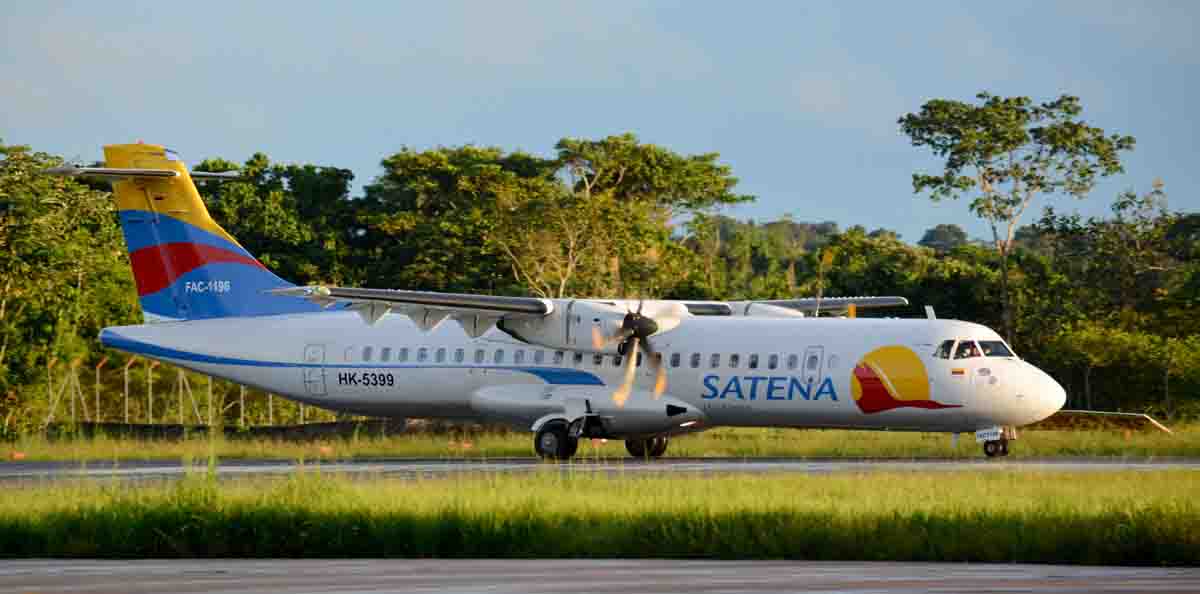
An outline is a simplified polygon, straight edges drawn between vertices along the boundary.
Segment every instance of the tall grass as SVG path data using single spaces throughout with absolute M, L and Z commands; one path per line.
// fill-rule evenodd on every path
M 532 456 L 532 436 L 524 433 L 414 434 L 387 437 L 361 436 L 348 439 L 302 442 L 267 440 L 228 440 L 219 436 L 157 441 L 105 437 L 51 440 L 35 436 L 23 437 L 13 443 L 0 443 L 0 461 L 13 459 L 13 453 L 26 460 L 116 461 L 134 459 L 202 459 L 214 455 L 221 458 L 328 459 L 385 457 L 466 458 L 487 458 Z M 972 436 L 964 434 L 955 448 L 948 434 L 859 431 L 725 428 L 672 439 L 667 456 L 682 457 L 794 457 L 969 458 L 982 456 Z M 1011 457 L 1098 456 L 1111 457 L 1200 456 L 1200 423 L 1176 428 L 1174 434 L 1094 430 L 1072 431 L 1020 431 L 1020 439 L 1011 446 Z M 580 448 L 581 455 L 605 458 L 622 458 L 626 456 L 622 443 L 586 441 Z
M 307 472 L 282 481 L 220 482 L 203 474 L 172 484 L 135 488 L 120 484 L 87 482 L 7 489 L 0 505 L 0 557 L 114 557 L 616 557 L 1028 562 L 1045 563 L 1196 565 L 1200 560 L 1200 473 L 1184 471 L 1097 473 L 873 473 L 869 474 L 678 477 L 612 476 L 572 472 L 568 466 L 521 476 L 503 475 L 460 476 L 451 479 L 354 481 Z

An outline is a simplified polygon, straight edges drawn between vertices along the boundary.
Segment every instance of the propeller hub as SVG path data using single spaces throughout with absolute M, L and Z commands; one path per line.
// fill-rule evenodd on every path
M 623 329 L 631 333 L 631 336 L 641 339 L 647 338 L 658 331 L 659 326 L 652 318 L 631 312 L 626 315 L 623 322 Z

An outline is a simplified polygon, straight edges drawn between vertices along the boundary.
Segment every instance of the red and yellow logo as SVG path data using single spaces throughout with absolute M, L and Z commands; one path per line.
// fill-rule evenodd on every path
M 931 399 L 929 379 L 924 365 L 917 354 L 907 347 L 899 346 L 884 346 L 868 353 L 856 364 L 851 377 L 851 392 L 856 403 L 863 413 L 870 414 L 893 409 L 907 407 L 931 409 L 958 408 L 962 405 L 942 404 Z

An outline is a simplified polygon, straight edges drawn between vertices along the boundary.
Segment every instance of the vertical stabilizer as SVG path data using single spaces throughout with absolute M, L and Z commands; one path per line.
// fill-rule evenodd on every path
M 119 215 L 143 312 L 147 322 L 293 313 L 320 309 L 315 304 L 265 295 L 264 290 L 293 286 L 271 272 L 211 218 L 184 164 L 176 154 L 161 145 L 138 144 L 104 146 L 106 168 L 176 172 L 172 177 L 155 177 L 133 174 L 114 181 L 113 186 Z

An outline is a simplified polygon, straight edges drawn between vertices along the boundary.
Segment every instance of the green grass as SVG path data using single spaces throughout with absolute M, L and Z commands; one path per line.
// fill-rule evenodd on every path
M 281 481 L 220 482 L 202 473 L 180 482 L 130 488 L 127 484 L 86 482 L 7 488 L 0 504 L 0 557 L 620 557 L 1014 562 L 1098 564 L 1196 565 L 1200 560 L 1200 473 L 1188 471 L 1061 473 L 1039 472 L 884 473 L 824 475 L 606 476 L 548 467 L 531 475 L 491 475 L 419 480 L 350 480 L 306 472 Z
M 26 460 L 114 461 L 138 459 L 205 459 L 211 456 L 222 458 L 333 459 L 387 457 L 466 458 L 488 458 L 532 456 L 531 434 L 494 432 L 474 434 L 436 434 L 422 433 L 390 437 L 368 437 L 308 442 L 196 438 L 152 441 L 110 438 L 48 440 L 43 437 L 24 437 L 10 443 L 0 443 L 0 465 L 16 456 Z M 738 429 L 726 428 L 672 439 L 667 455 L 675 457 L 793 457 L 974 458 L 983 455 L 971 435 L 963 435 L 957 448 L 952 448 L 949 434 L 824 430 L 764 429 Z M 1079 456 L 1147 458 L 1167 456 L 1200 458 L 1200 423 L 1175 427 L 1174 433 L 1106 431 L 1102 430 L 1058 431 L 1022 430 L 1010 450 L 1013 458 Z M 581 445 L 580 455 L 608 458 L 626 457 L 622 442 L 587 442 Z

